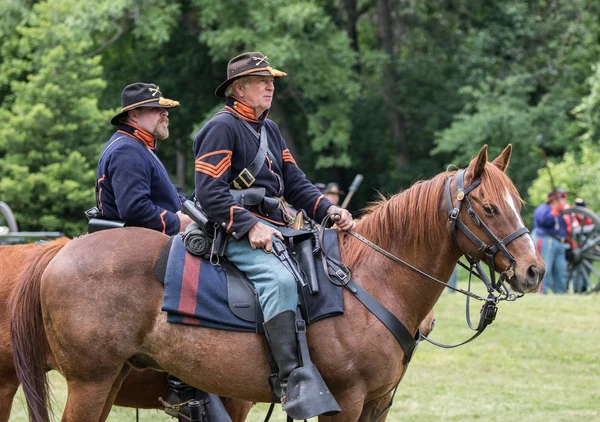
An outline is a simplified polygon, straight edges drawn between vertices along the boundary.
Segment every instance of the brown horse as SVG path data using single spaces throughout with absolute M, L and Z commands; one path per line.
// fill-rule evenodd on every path
M 44 352 L 50 349 L 68 383 L 69 393 L 62 421 L 104 421 L 131 361 L 137 366 L 163 369 L 200 388 L 224 396 L 264 402 L 270 401 L 269 370 L 264 340 L 260 335 L 169 324 L 161 308 L 164 290 L 154 274 L 156 262 L 167 240 L 166 236 L 150 230 L 126 228 L 99 232 L 73 240 L 55 255 L 49 251 L 39 254 L 28 268 L 11 303 L 13 349 L 32 419 L 40 422 L 48 420 L 45 387 L 39 361 Z M 319 417 L 319 421 L 371 421 L 404 372 L 404 352 L 387 328 L 345 289 L 345 314 L 322 320 L 308 326 L 308 338 L 313 360 L 342 409 L 336 416 Z M 461 231 L 453 244 L 444 193 L 446 181 L 455 172 L 445 172 L 371 207 L 356 227 L 356 231 L 410 264 L 438 279 L 448 280 L 462 252 L 481 259 L 485 252 Z M 353 278 L 386 307 L 413 333 L 433 307 L 444 287 L 402 265 L 398 265 L 346 233 L 339 233 L 341 258 L 352 270 Z M 523 229 L 518 192 L 504 171 L 508 165 L 511 149 L 509 145 L 493 163 L 487 163 L 487 147 L 483 148 L 465 171 L 465 185 L 477 188 L 458 192 L 457 177 L 451 178 L 447 188 L 454 202 L 467 194 L 479 222 L 462 207 L 457 219 L 481 239 L 490 239 L 484 228 L 501 239 Z M 517 292 L 535 292 L 546 269 L 527 233 L 510 242 L 507 251 L 496 255 L 493 263 L 497 271 L 508 273 L 510 287 Z M 27 312 L 14 311 L 24 306 Z
M 41 247 L 35 244 L 0 246 L 0 303 L 6 304 L 0 307 L 0 422 L 8 422 L 14 397 L 20 383 L 13 362 L 10 337 L 10 322 L 7 304 L 10 296 L 16 288 L 18 274 L 25 269 L 27 258 L 36 252 L 48 248 L 54 253 L 61 249 L 70 240 L 66 238 L 61 238 Z M 114 405 L 126 407 L 156 409 L 163 408 L 157 398 L 167 396 L 167 373 L 150 369 L 133 369 L 125 379 L 115 399 Z M 251 408 L 252 403 L 235 399 L 223 399 L 225 406 L 233 421 L 244 421 Z M 46 356 L 45 368 L 57 368 L 51 353 Z

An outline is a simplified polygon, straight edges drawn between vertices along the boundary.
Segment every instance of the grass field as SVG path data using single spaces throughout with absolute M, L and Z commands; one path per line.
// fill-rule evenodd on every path
M 513 303 L 501 303 L 496 320 L 479 338 L 468 344 L 455 349 L 445 350 L 426 343 L 421 344 L 399 389 L 388 421 L 558 421 L 600 421 L 600 295 L 546 296 L 528 295 Z M 465 309 L 463 295 L 445 293 L 436 306 L 437 325 L 431 337 L 443 342 L 458 342 L 471 336 L 464 323 Z M 57 418 L 66 399 L 66 389 L 61 376 L 53 372 L 52 379 L 56 401 Z M 108 421 L 135 421 L 135 409 L 114 408 Z M 20 392 L 13 407 L 11 422 L 26 421 L 23 398 Z M 159 411 L 141 410 L 140 421 L 149 422 L 173 420 Z M 264 420 L 267 405 L 256 405 L 248 421 L 256 422 Z M 279 422 L 285 421 L 284 415 L 280 410 L 271 420 Z M 476 314 L 480 305 L 472 303 Z

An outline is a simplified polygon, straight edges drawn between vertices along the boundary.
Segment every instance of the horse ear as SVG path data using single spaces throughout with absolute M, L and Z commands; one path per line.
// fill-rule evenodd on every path
M 504 172 L 505 172 L 509 164 L 510 159 L 512 152 L 512 145 L 508 144 L 506 148 L 503 151 L 492 163 L 494 165 Z
M 488 155 L 487 153 L 488 147 L 486 143 L 481 149 L 478 155 L 473 159 L 469 165 L 467 173 L 474 179 L 478 178 L 482 173 L 488 160 Z

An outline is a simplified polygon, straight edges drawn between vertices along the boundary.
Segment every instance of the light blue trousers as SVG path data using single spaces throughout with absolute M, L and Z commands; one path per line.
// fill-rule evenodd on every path
M 550 288 L 555 294 L 563 294 L 567 292 L 567 264 L 565 255 L 566 245 L 551 236 L 540 234 L 535 229 L 532 235 L 534 242 L 546 266 L 546 274 L 542 282 L 541 293 L 546 294 Z
M 241 271 L 245 273 L 248 278 L 254 285 L 257 291 L 259 302 L 266 322 L 278 313 L 289 310 L 296 311 L 298 301 L 297 284 L 293 275 L 283 264 L 275 254 L 266 252 L 262 249 L 252 249 L 247 236 L 239 240 L 229 237 L 224 256 Z

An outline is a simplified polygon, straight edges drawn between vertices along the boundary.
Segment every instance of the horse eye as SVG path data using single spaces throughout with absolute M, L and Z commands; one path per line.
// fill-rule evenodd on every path
M 494 216 L 493 215 L 498 213 L 498 211 L 496 207 L 492 204 L 485 204 L 483 207 L 485 213 L 490 216 Z

